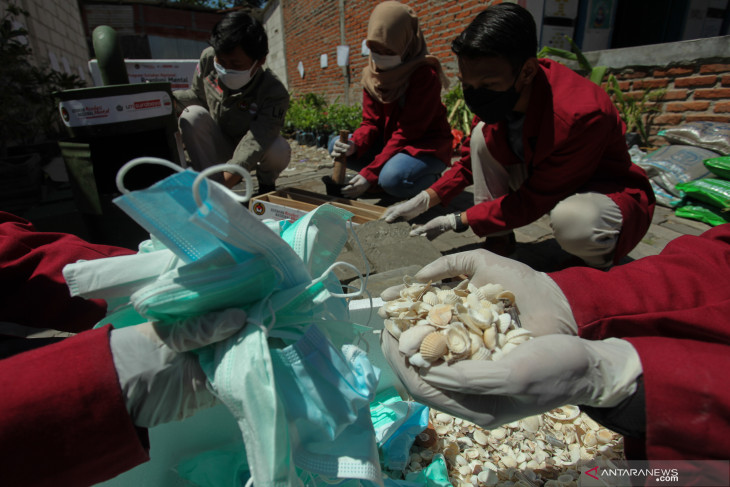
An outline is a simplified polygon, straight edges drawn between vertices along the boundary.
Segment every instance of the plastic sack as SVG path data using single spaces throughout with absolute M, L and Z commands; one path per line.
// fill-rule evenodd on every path
M 703 161 L 705 166 L 714 174 L 722 178 L 726 179 L 730 179 L 730 157 L 725 156 L 722 157 L 707 159 Z
M 648 178 L 667 193 L 676 197 L 681 197 L 680 193 L 675 188 L 677 184 L 691 181 L 709 176 L 710 172 L 703 163 L 705 159 L 717 157 L 717 153 L 705 149 L 684 145 L 673 145 L 661 147 L 647 156 L 636 164 L 646 171 Z
M 694 203 L 678 207 L 675 211 L 675 215 L 679 217 L 700 221 L 708 224 L 714 226 L 730 223 L 730 213 L 724 214 L 716 208 L 699 203 Z
M 651 179 L 650 184 L 653 190 L 657 204 L 659 204 L 666 207 L 673 208 L 680 204 L 682 201 L 682 192 L 680 192 L 680 196 L 676 196 L 668 192 Z
M 684 144 L 707 149 L 720 153 L 722 155 L 730 155 L 730 124 L 704 121 L 698 121 L 689 123 L 676 127 L 659 131 L 658 135 L 665 137 L 670 144 Z
M 687 196 L 723 210 L 730 210 L 730 181 L 712 178 L 707 178 L 691 182 L 678 184 L 677 189 L 686 193 Z

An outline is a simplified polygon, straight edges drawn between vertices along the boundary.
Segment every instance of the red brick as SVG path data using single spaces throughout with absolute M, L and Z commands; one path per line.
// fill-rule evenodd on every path
M 703 121 L 718 122 L 725 123 L 730 122 L 730 116 L 726 116 L 705 114 L 702 115 L 698 114 L 693 115 L 687 115 L 685 121 L 688 122 Z
M 726 75 L 721 77 L 721 85 L 724 86 L 730 86 L 730 75 Z
M 695 72 L 695 68 L 691 67 L 677 67 L 660 70 L 655 70 L 652 75 L 657 78 L 666 77 L 678 77 L 690 75 Z
M 633 90 L 641 90 L 650 88 L 655 89 L 666 88 L 669 83 L 669 79 L 650 79 L 635 80 L 633 83 Z
M 725 101 L 727 102 L 719 102 L 715 103 L 714 108 L 714 113 L 729 113 L 730 111 L 730 102 Z
M 687 87 L 701 87 L 714 86 L 717 80 L 717 76 L 693 76 L 695 77 L 679 78 L 674 81 L 674 86 L 678 88 Z
M 667 101 L 686 100 L 689 96 L 689 90 L 683 89 L 678 90 L 666 90 L 661 98 L 662 101 Z
M 708 109 L 710 105 L 710 102 L 701 102 L 696 102 L 667 103 L 664 109 L 668 112 L 675 112 L 698 111 L 703 111 Z
M 652 119 L 652 123 L 658 125 L 676 125 L 680 123 L 682 119 L 682 114 L 662 114 L 658 115 Z
M 716 89 L 699 89 L 694 92 L 694 99 L 709 99 L 730 98 L 730 88 L 718 88 Z
M 633 79 L 644 78 L 648 76 L 648 73 L 641 71 L 634 72 L 630 71 L 625 72 L 617 74 L 616 76 L 619 80 L 624 79 Z
M 730 64 L 711 64 L 709 65 L 704 65 L 700 67 L 700 74 L 721 73 L 730 71 Z

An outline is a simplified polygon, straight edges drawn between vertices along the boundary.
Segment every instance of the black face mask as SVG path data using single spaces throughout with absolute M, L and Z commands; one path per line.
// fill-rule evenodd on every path
M 463 88 L 464 99 L 467 106 L 476 116 L 487 124 L 495 123 L 505 119 L 515 106 L 519 98 L 519 94 L 515 88 L 517 76 L 513 84 L 507 91 L 496 91 L 485 88 Z

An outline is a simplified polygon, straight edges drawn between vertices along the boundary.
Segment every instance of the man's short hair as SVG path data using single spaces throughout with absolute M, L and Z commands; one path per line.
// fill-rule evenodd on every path
M 527 10 L 513 3 L 502 3 L 487 8 L 479 14 L 470 24 L 452 43 L 452 50 L 457 56 L 469 58 L 490 57 L 502 57 L 509 61 L 515 71 L 521 67 L 527 59 L 535 57 L 537 52 L 537 38 L 535 21 Z
M 240 46 L 248 56 L 255 60 L 260 60 L 268 54 L 268 42 L 267 35 L 261 23 L 245 11 L 239 10 L 228 14 L 214 25 L 209 42 L 216 52 L 228 53 Z

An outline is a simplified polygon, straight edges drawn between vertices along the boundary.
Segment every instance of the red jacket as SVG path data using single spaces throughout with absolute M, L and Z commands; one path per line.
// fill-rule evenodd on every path
M 730 393 L 728 377 L 730 370 L 730 224 L 724 224 L 706 232 L 699 237 L 682 236 L 669 243 L 659 255 L 646 257 L 629 264 L 615 267 L 607 272 L 584 268 L 571 268 L 551 274 L 567 298 L 579 327 L 580 337 L 595 340 L 611 337 L 625 338 L 637 351 L 642 362 L 646 405 L 646 438 L 634 439 L 626 438 L 626 457 L 667 460 L 680 459 L 730 459 Z
M 371 146 L 379 146 L 383 148 L 370 164 L 359 172 L 373 185 L 377 184 L 379 174 L 386 162 L 396 154 L 404 152 L 412 156 L 428 154 L 442 160 L 447 167 L 450 163 L 452 148 L 452 137 L 446 115 L 446 111 L 440 96 L 442 86 L 437 72 L 433 67 L 425 65 L 412 72 L 408 89 L 400 100 L 386 104 L 381 103 L 370 96 L 366 90 L 363 91 L 363 120 L 361 126 L 353 133 L 352 140 L 357 148 L 357 156 L 362 157 Z
M 31 327 L 52 329 L 69 332 L 79 332 L 90 328 L 106 315 L 106 303 L 102 300 L 88 300 L 78 297 L 71 298 L 62 271 L 65 265 L 82 259 L 89 260 L 113 256 L 133 254 L 132 250 L 104 245 L 91 244 L 75 236 L 68 234 L 35 231 L 31 223 L 19 217 L 0 211 L 0 304 L 0 320 Z
M 552 60 L 539 60 L 541 69 L 534 79 L 523 129 L 524 158 L 528 168 L 528 178 L 519 189 L 495 200 L 481 203 L 467 210 L 467 218 L 472 229 L 481 236 L 526 225 L 552 210 L 560 201 L 573 194 L 592 191 L 607 194 L 619 207 L 623 217 L 623 228 L 616 248 L 615 261 L 629 253 L 648 230 L 653 213 L 655 200 L 650 184 L 643 170 L 631 162 L 624 139 L 625 127 L 610 99 L 602 88 Z M 469 146 L 470 138 L 462 144 L 462 158 L 431 187 L 446 205 L 467 186 L 473 183 Z M 504 166 L 522 163 L 509 147 L 507 123 L 503 121 L 484 126 L 483 132 L 489 152 Z M 475 116 L 472 129 L 480 120 Z
M 109 346 L 110 326 L 101 329 L 87 331 L 54 344 L 16 355 L 0 361 L 0 442 L 0 457 L 2 461 L 2 484 L 9 486 L 82 486 L 95 484 L 113 477 L 149 459 L 147 431 L 134 426 L 125 406 Z
M 77 486 L 94 484 L 119 474 L 148 459 L 147 432 L 134 427 L 125 407 L 109 345 L 110 327 L 88 331 L 58 343 L 0 360 L 0 458 L 3 466 L 0 481 L 4 485 L 22 485 Z M 106 314 L 106 302 L 71 298 L 61 271 L 66 264 L 82 259 L 90 260 L 104 257 L 132 254 L 132 250 L 88 243 L 72 235 L 36 232 L 28 221 L 0 211 L 0 321 L 18 323 L 26 326 L 76 332 L 89 329 Z

